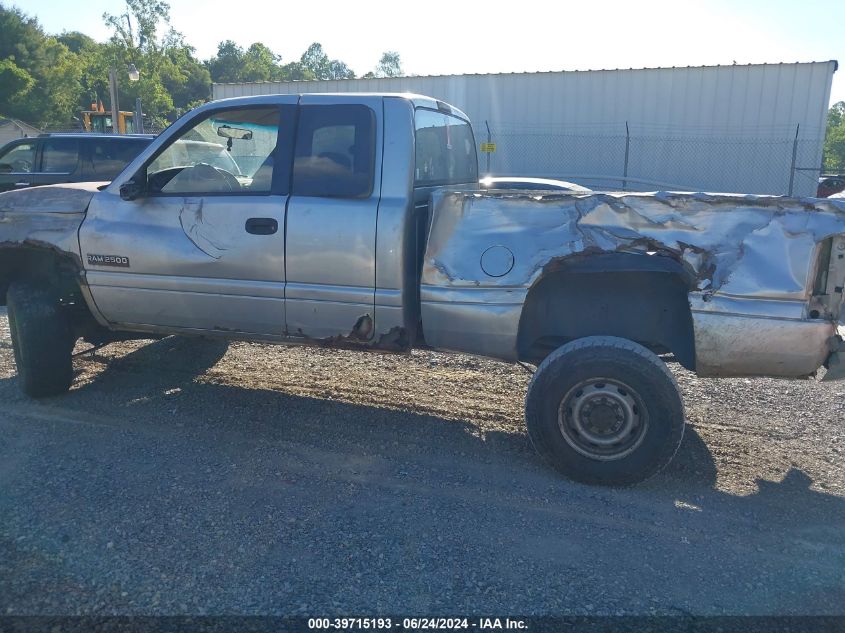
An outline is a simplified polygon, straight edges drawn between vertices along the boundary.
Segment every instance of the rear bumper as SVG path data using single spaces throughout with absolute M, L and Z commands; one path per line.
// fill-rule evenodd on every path
M 696 349 L 696 373 L 701 376 L 753 376 L 802 377 L 812 375 L 823 365 L 827 365 L 832 361 L 838 368 L 841 341 L 837 335 L 836 325 L 828 321 L 754 316 L 733 314 L 693 312 Z

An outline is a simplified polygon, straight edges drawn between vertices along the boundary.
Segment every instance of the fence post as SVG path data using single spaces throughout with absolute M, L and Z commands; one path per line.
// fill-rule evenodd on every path
M 484 175 L 490 176 L 491 160 L 491 152 L 486 152 L 487 155 L 486 160 L 486 174 Z M 492 144 L 492 139 L 491 132 L 489 126 L 489 122 L 485 119 L 485 124 L 487 131 L 487 142 Z
M 788 192 L 788 196 L 792 197 L 793 193 L 794 178 L 796 166 L 797 151 L 798 143 L 798 137 L 800 126 L 801 125 L 797 123 L 795 136 L 793 144 L 792 156 Z
M 626 130 L 625 151 L 624 158 L 623 175 L 622 188 L 624 192 L 627 187 L 628 164 L 629 160 L 629 152 L 630 138 L 628 122 L 625 122 Z

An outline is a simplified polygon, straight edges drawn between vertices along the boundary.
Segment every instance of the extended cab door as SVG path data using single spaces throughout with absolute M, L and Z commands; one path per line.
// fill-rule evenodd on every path
M 292 193 L 288 204 L 286 248 L 286 301 L 287 335 L 294 338 L 323 339 L 341 337 L 362 341 L 370 339 L 374 330 L 376 223 L 381 187 L 383 98 L 345 95 L 335 98 L 323 95 L 305 95 L 300 99 L 299 118 L 293 172 Z
M 93 300 L 104 319 L 134 329 L 173 330 L 184 329 L 235 332 L 281 338 L 284 328 L 284 216 L 290 177 L 296 97 L 280 98 L 264 105 L 209 107 L 199 110 L 147 156 L 133 179 L 140 187 L 140 194 L 122 199 L 110 189 L 95 196 L 80 231 L 80 247 Z

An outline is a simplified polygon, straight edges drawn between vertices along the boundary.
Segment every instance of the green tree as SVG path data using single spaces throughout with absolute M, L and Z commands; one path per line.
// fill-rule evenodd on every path
M 206 66 L 210 73 L 210 76 L 213 82 L 222 83 L 230 83 L 240 81 L 244 64 L 244 50 L 232 40 L 226 40 L 218 44 L 217 54 L 206 62 Z
M 196 59 L 195 51 L 169 23 L 170 5 L 166 0 L 125 0 L 122 12 L 103 13 L 103 20 L 112 32 L 107 42 L 98 42 L 81 32 L 73 31 L 54 36 L 45 33 L 38 21 L 16 8 L 0 4 L 0 114 L 16 117 L 37 125 L 66 125 L 84 109 L 99 101 L 109 108 L 109 69 L 116 70 L 121 110 L 133 109 L 136 98 L 141 97 L 144 111 L 159 123 L 208 99 L 212 81 L 221 82 L 330 79 L 354 78 L 355 74 L 343 61 L 329 58 L 319 43 L 311 44 L 298 61 L 286 63 L 264 43 L 256 42 L 244 49 L 231 40 L 220 42 L 216 55 L 203 63 Z M 380 66 L 382 76 L 394 76 L 402 72 L 397 53 L 385 53 Z M 130 82 L 127 71 L 130 64 L 139 69 L 140 81 Z
M 249 47 L 244 54 L 244 63 L 243 72 L 245 81 L 267 81 L 280 79 L 281 74 L 281 68 L 279 64 L 281 57 L 272 52 L 266 45 L 256 42 Z
M 840 173 L 845 172 L 845 101 L 834 104 L 828 111 L 826 135 L 824 146 L 824 169 L 829 172 L 836 172 Z
M 310 45 L 302 55 L 300 59 L 300 63 L 303 68 L 311 72 L 316 79 L 322 79 L 327 72 L 327 67 L 329 63 L 329 59 L 323 49 L 321 44 L 315 42 Z
M 112 35 L 108 43 L 103 45 L 91 61 L 91 68 L 95 69 L 97 78 L 94 88 L 97 94 L 104 94 L 109 68 L 117 70 L 121 109 L 132 109 L 136 98 L 141 97 L 144 112 L 152 117 L 154 124 L 163 124 L 166 118 L 185 110 L 209 98 L 211 78 L 208 69 L 195 58 L 193 48 L 186 43 L 183 35 L 169 25 L 170 5 L 163 0 L 126 0 L 126 13 L 116 15 L 108 13 L 103 14 L 104 23 L 112 29 Z M 140 73 L 140 81 L 131 82 L 126 70 L 133 63 Z
M 281 80 L 286 81 L 298 81 L 313 80 L 316 78 L 313 72 L 307 68 L 300 62 L 290 62 L 290 63 L 283 65 L 281 69 Z
M 162 85 L 169 94 L 176 110 L 182 112 L 197 106 L 210 98 L 211 84 L 211 79 L 208 69 L 195 58 L 191 47 L 185 46 L 168 49 L 160 69 Z
M 0 60 L 0 112 L 8 113 L 14 111 L 17 104 L 21 102 L 31 90 L 35 83 L 34 78 L 25 70 L 19 67 L 10 59 Z
M 69 51 L 75 54 L 79 54 L 92 51 L 96 49 L 98 44 L 94 39 L 78 31 L 65 31 L 55 39 L 67 47 Z
M 127 48 L 145 51 L 154 50 L 160 47 L 161 43 L 158 39 L 158 30 L 162 23 L 169 24 L 170 14 L 170 5 L 163 0 L 125 0 L 127 12 L 115 15 L 107 12 L 103 14 L 103 20 L 113 31 L 112 40 L 122 42 Z
M 394 51 L 388 51 L 383 53 L 376 68 L 375 73 L 375 77 L 397 77 L 402 76 L 403 72 L 399 53 Z
M 74 104 L 78 90 L 79 67 L 75 55 L 62 43 L 55 38 L 47 36 L 35 18 L 29 17 L 17 8 L 9 9 L 0 4 L 0 59 L 3 63 L 3 71 L 0 77 L 0 98 L 2 102 L 3 114 L 16 117 L 37 125 L 68 121 L 75 110 Z
M 355 74 L 343 61 L 330 59 L 323 49 L 320 43 L 315 42 L 310 45 L 308 49 L 304 52 L 300 60 L 301 67 L 312 74 L 314 79 L 323 80 L 327 80 L 348 79 L 355 78 Z
M 276 54 L 264 44 L 257 42 L 252 44 L 248 49 L 244 50 L 233 41 L 227 40 L 219 44 L 217 55 L 206 62 L 212 81 L 220 82 L 268 81 L 286 79 L 285 69 L 281 64 L 281 56 Z

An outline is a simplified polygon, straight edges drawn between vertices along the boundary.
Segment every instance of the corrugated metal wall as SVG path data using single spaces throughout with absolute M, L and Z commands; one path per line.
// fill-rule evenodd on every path
M 490 172 L 502 174 L 551 176 L 575 179 L 594 186 L 620 187 L 639 188 L 669 187 L 702 190 L 784 194 L 813 195 L 821 159 L 826 116 L 835 62 L 760 65 L 390 78 L 325 81 L 214 84 L 214 99 L 257 94 L 325 92 L 412 92 L 432 96 L 458 106 L 471 117 L 479 142 L 487 139 L 487 125 L 498 151 L 490 157 Z M 486 171 L 487 157 L 481 156 L 482 170 Z

